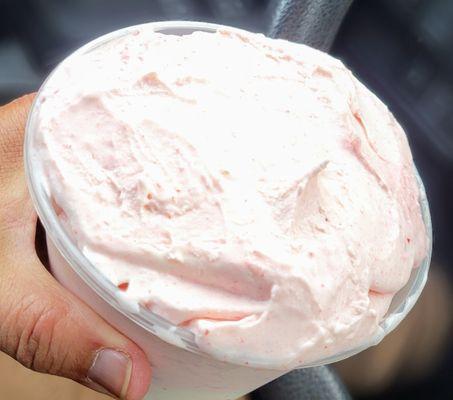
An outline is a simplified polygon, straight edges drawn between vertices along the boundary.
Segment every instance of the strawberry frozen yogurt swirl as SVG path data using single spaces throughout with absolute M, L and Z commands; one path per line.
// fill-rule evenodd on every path
M 83 254 L 132 301 L 137 302 L 176 325 L 192 331 L 200 349 L 228 361 L 239 358 L 267 361 L 277 369 L 288 369 L 327 357 L 369 341 L 376 333 L 395 293 L 407 283 L 410 275 L 427 254 L 428 240 L 422 218 L 412 158 L 405 134 L 388 109 L 335 58 L 306 46 L 228 29 L 214 33 L 198 32 L 183 36 L 160 34 L 144 27 L 78 57 L 66 60 L 48 81 L 37 106 L 38 119 L 37 148 L 42 167 L 42 176 L 60 221 Z

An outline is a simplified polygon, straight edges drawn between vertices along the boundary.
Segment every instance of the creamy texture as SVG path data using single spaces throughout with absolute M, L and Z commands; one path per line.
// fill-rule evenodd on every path
M 367 342 L 376 332 L 394 294 L 407 283 L 412 269 L 420 264 L 427 251 L 427 238 L 421 215 L 412 159 L 405 134 L 386 107 L 347 70 L 339 60 L 305 46 L 234 31 L 176 36 L 158 34 L 144 28 L 64 63 L 46 84 L 38 111 L 38 153 L 45 182 L 60 219 L 84 255 L 131 299 L 137 301 L 168 320 L 193 332 L 201 349 L 226 360 L 265 360 L 276 368 L 288 368 L 318 360 Z

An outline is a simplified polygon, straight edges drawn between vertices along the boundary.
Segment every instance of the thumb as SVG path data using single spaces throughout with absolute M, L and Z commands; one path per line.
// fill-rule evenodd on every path
M 72 379 L 98 391 L 129 400 L 139 400 L 145 395 L 151 378 L 150 364 L 146 356 L 140 348 L 109 325 L 85 304 L 59 285 L 45 269 L 37 257 L 34 243 L 37 218 L 27 191 L 22 163 L 22 141 L 26 116 L 33 96 L 27 96 L 0 108 L 0 217 L 0 349 L 31 369 Z
M 127 400 L 139 400 L 145 395 L 150 381 L 150 367 L 149 362 L 142 350 L 135 344 L 112 328 L 87 306 L 61 287 L 44 269 L 37 258 L 17 260 L 17 252 L 14 259 L 4 260 L 5 264 L 0 275 L 0 350 L 5 352 L 27 367 L 39 372 L 47 373 L 72 379 L 96 390 Z

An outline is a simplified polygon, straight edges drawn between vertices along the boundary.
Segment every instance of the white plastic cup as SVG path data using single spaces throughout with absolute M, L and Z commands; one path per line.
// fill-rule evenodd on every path
M 34 145 L 37 135 L 37 117 L 43 89 L 52 78 L 53 72 L 43 84 L 33 104 L 26 129 L 25 148 L 25 166 L 30 193 L 41 221 L 46 230 L 48 250 L 52 274 L 65 287 L 89 305 L 109 323 L 138 344 L 147 354 L 153 369 L 152 385 L 146 399 L 153 400 L 233 400 L 288 372 L 274 369 L 263 361 L 249 360 L 240 360 L 235 364 L 222 361 L 202 352 L 198 347 L 191 332 L 172 324 L 138 304 L 130 302 L 119 289 L 97 270 L 75 245 L 60 223 L 48 194 L 41 170 L 41 161 Z M 419 185 L 421 210 L 429 237 L 429 252 L 420 266 L 413 270 L 408 283 L 395 296 L 377 334 L 370 341 L 352 349 L 301 367 L 309 367 L 331 363 L 346 358 L 380 342 L 384 336 L 394 329 L 415 304 L 426 282 L 431 256 L 432 232 L 429 209 L 423 185 L 417 173 Z M 146 23 L 147 28 L 162 33 L 182 35 L 197 31 L 214 32 L 219 29 L 240 30 L 215 24 L 181 21 Z M 56 68 L 97 48 L 135 31 L 141 26 L 133 26 L 113 32 L 92 41 L 73 53 Z

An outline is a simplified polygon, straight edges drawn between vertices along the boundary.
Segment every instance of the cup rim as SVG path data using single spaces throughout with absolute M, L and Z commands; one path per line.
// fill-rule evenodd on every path
M 143 306 L 126 298 L 122 292 L 88 260 L 72 240 L 61 224 L 49 200 L 43 183 L 39 178 L 38 158 L 32 151 L 38 107 L 41 101 L 44 89 L 55 73 L 63 65 L 74 59 L 114 40 L 118 39 L 144 27 L 164 34 L 165 30 L 191 33 L 195 31 L 215 32 L 220 29 L 244 33 L 244 30 L 219 24 L 191 21 L 161 21 L 129 26 L 103 35 L 89 42 L 73 52 L 59 64 L 55 68 L 44 81 L 39 90 L 30 109 L 25 131 L 24 150 L 25 173 L 30 194 L 37 213 L 45 229 L 46 233 L 73 271 L 101 298 L 120 313 L 148 332 L 167 342 L 197 354 L 220 359 L 214 354 L 203 352 L 196 343 L 194 332 L 175 325 Z M 432 251 L 432 226 L 428 202 L 423 184 L 417 170 L 414 166 L 420 194 L 419 201 L 428 239 L 428 252 L 421 265 L 413 269 L 409 280 L 403 288 L 395 294 L 387 314 L 379 324 L 380 328 L 374 337 L 359 346 L 319 360 L 297 367 L 302 368 L 328 364 L 342 360 L 378 343 L 399 324 L 412 308 L 420 295 L 426 282 Z M 261 359 L 242 359 L 235 357 L 227 360 L 229 363 L 264 369 L 277 369 L 273 363 L 268 363 Z M 396 296 L 403 291 L 408 292 L 398 304 L 394 304 Z

